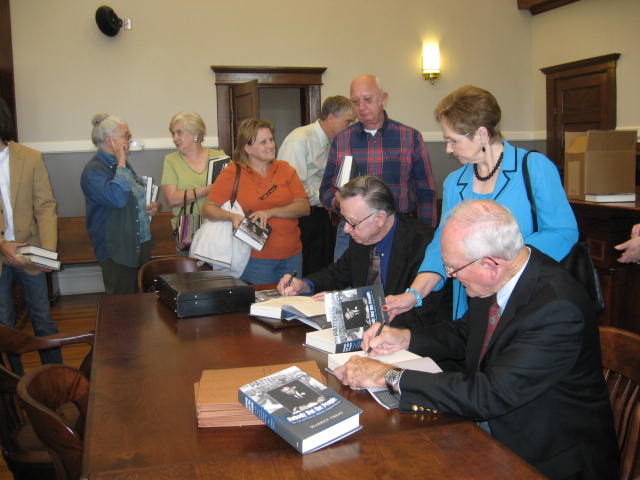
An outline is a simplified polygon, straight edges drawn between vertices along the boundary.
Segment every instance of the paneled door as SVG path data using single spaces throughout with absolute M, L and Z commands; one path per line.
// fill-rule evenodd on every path
M 564 133 L 598 129 L 603 130 L 616 128 L 616 62 L 620 55 L 616 53 L 540 69 L 546 75 L 547 113 L 547 155 L 555 162 L 562 175 L 564 166 Z

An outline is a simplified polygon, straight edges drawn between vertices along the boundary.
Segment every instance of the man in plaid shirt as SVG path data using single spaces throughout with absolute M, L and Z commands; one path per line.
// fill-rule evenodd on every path
M 350 98 L 359 121 L 339 133 L 333 140 L 320 189 L 320 200 L 325 207 L 339 214 L 340 195 L 336 185 L 336 180 L 345 156 L 352 155 L 353 162 L 357 164 L 359 175 L 375 175 L 381 177 L 393 192 L 399 212 L 404 213 L 416 212 L 420 220 L 431 226 L 437 226 L 436 205 L 436 196 L 428 154 L 421 135 L 417 130 L 390 119 L 384 110 L 388 94 L 381 89 L 377 76 L 369 75 L 360 75 L 352 81 L 350 89 Z M 349 236 L 344 233 L 342 221 L 338 229 L 334 259 L 338 259 L 347 248 Z

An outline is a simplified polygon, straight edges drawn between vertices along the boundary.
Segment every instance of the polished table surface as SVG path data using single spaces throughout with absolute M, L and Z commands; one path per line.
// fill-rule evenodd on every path
M 362 408 L 361 423 L 364 428 L 342 441 L 311 454 L 301 455 L 266 426 L 197 429 L 193 387 L 203 370 L 314 360 L 324 369 L 327 355 L 301 346 L 308 327 L 303 326 L 274 330 L 248 317 L 245 313 L 178 319 L 152 294 L 101 297 L 98 313 L 83 466 L 83 479 L 197 479 L 220 478 L 305 479 L 336 479 L 354 475 L 376 478 L 466 479 L 545 478 L 532 467 L 493 439 L 474 424 L 449 415 L 407 414 L 386 410 L 375 402 L 366 391 L 354 391 L 343 387 L 330 375 L 328 385 Z

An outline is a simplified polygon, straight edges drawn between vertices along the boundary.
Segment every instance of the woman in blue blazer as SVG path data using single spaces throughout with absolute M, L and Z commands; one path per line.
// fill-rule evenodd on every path
M 532 190 L 538 213 L 538 231 L 534 231 L 533 222 L 522 171 L 522 160 L 527 150 L 516 148 L 503 140 L 499 128 L 501 110 L 495 98 L 490 92 L 474 86 L 463 86 L 446 96 L 436 108 L 434 114 L 442 129 L 447 151 L 457 157 L 462 167 L 448 175 L 444 183 L 441 221 L 413 283 L 405 294 L 387 297 L 387 304 L 391 318 L 420 304 L 431 291 L 441 289 L 447 277 L 445 266 L 451 271 L 453 279 L 453 320 L 460 318 L 467 310 L 466 288 L 455 277 L 455 272 L 460 266 L 445 265 L 441 257 L 440 240 L 441 229 L 451 209 L 465 199 L 486 199 L 495 201 L 511 210 L 518 221 L 526 243 L 535 247 L 556 260 L 564 258 L 578 239 L 577 223 L 565 193 L 556 167 L 547 157 L 539 153 L 531 153 L 527 161 Z

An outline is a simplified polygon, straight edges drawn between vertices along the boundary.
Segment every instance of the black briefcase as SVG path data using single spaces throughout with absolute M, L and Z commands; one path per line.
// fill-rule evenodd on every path
M 186 273 L 164 274 L 157 277 L 158 290 L 161 301 L 179 318 L 245 311 L 249 311 L 250 305 L 255 301 L 254 288 L 244 282 L 231 276 L 214 271 L 199 271 Z

